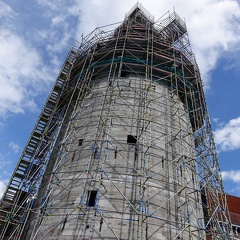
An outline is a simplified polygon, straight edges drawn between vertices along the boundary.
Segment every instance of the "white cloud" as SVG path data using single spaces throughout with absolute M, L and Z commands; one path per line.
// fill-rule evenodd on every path
M 2 23 L 0 27 L 0 87 L 0 116 L 1 120 L 9 117 L 9 114 L 15 114 L 24 113 L 27 109 L 30 111 L 34 111 L 38 108 L 36 101 L 40 94 L 42 94 L 58 74 L 56 70 L 60 68 L 60 64 L 56 54 L 48 51 L 47 47 L 49 44 L 49 32 L 54 33 L 51 37 L 57 42 L 59 42 L 59 48 L 55 47 L 54 51 L 60 51 L 65 47 L 65 43 L 70 39 L 63 38 L 61 34 L 57 37 L 57 29 L 50 31 L 47 29 L 41 28 L 29 28 L 25 25 L 21 26 L 22 15 L 17 13 L 8 5 L 0 2 L 0 16 Z M 42 48 L 39 49 L 35 39 L 44 40 L 46 44 L 41 44 Z
M 13 142 L 10 142 L 8 146 L 9 146 L 9 148 L 13 150 L 14 153 L 18 153 L 21 148 L 19 145 Z
M 0 115 L 3 117 L 10 113 L 23 113 L 26 108 L 33 110 L 37 109 L 33 99 L 33 94 L 37 95 L 48 81 L 52 79 L 48 73 L 49 69 L 45 66 L 44 66 L 41 58 L 37 51 L 29 46 L 25 40 L 11 31 L 5 28 L 0 28 L 0 86 L 1 84 L 0 93 Z
M 240 185 L 240 170 L 232 170 L 230 171 L 223 171 L 221 172 L 223 180 L 230 180 L 236 183 L 239 183 Z
M 0 18 L 2 17 L 11 18 L 17 15 L 15 11 L 8 5 L 1 1 L 0 4 Z
M 218 128 L 214 131 L 215 142 L 217 146 L 217 147 L 220 151 L 224 151 L 233 150 L 240 148 L 240 117 L 238 117 L 238 118 L 230 120 L 228 123 L 224 124 L 220 124 Z
M 223 171 L 221 172 L 222 178 L 224 182 L 225 190 L 228 194 L 233 194 L 231 195 L 239 196 L 240 186 L 240 170 L 231 170 L 227 171 Z
M 212 121 L 216 123 L 220 122 L 219 121 L 219 118 L 213 118 Z
M 58 35 L 58 30 L 56 29 L 54 30 L 53 28 L 52 30 L 48 32 L 48 38 L 49 36 L 51 41 L 49 41 L 49 42 L 46 49 L 52 53 L 53 53 L 53 55 L 57 53 L 58 52 L 62 52 L 63 50 L 70 49 L 71 46 L 68 45 L 71 38 L 72 38 L 71 34 L 69 34 L 68 29 L 69 29 L 67 24 L 63 24 L 62 29 L 63 30 L 60 38 Z
M 5 183 L 1 180 L 0 181 L 0 200 L 1 198 L 2 197 L 6 187 Z

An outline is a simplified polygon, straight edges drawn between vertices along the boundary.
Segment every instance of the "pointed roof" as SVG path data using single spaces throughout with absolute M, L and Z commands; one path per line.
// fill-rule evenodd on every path
M 135 15 L 136 13 L 141 12 L 141 14 L 143 14 L 146 18 L 147 19 L 152 23 L 154 23 L 154 16 L 147 11 L 138 1 L 130 10 L 127 14 L 126 13 L 125 19 L 131 17 Z

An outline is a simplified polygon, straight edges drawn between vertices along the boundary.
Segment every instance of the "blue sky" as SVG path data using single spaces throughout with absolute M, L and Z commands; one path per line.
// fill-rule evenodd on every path
M 80 40 L 82 35 L 86 35 L 98 26 L 102 26 L 111 23 L 122 21 L 125 15 L 137 1 L 135 0 L 123 0 L 119 1 L 103 0 L 58 0 L 54 1 L 42 0 L 0 0 L 0 196 L 1 196 L 25 145 L 68 51 L 73 44 L 75 39 Z M 214 132 L 225 189 L 230 194 L 240 196 L 240 110 L 239 106 L 240 98 L 240 4 L 238 0 L 201 0 L 197 1 L 187 0 L 142 0 L 142 4 L 157 19 L 169 10 L 172 12 L 174 6 L 180 17 L 186 20 L 192 47 L 197 59 L 205 86 L 207 103 Z

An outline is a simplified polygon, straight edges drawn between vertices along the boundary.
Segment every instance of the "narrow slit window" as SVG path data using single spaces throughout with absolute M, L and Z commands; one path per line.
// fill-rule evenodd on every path
M 72 162 L 73 162 L 75 157 L 76 151 L 76 149 L 75 149 L 72 156 Z
M 137 136 L 129 135 L 127 137 L 127 143 L 130 144 L 136 144 L 137 142 Z
M 91 207 L 95 206 L 96 196 L 97 198 L 97 191 L 93 190 L 95 191 L 88 191 L 88 199 L 87 204 L 90 208 Z
M 99 159 L 100 154 L 99 149 L 97 146 L 94 151 L 94 155 L 93 158 L 95 159 Z
M 117 156 L 118 151 L 116 146 L 114 153 L 114 157 L 116 160 Z
M 83 139 L 79 139 L 78 144 L 78 146 L 82 146 L 83 142 Z
M 138 151 L 136 146 L 135 151 L 135 158 L 134 156 L 135 162 L 138 158 Z

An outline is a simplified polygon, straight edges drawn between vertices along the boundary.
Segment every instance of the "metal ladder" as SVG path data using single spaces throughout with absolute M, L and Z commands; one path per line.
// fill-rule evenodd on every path
M 61 95 L 69 79 L 70 74 L 75 57 L 78 51 L 77 47 L 73 46 L 69 52 L 62 67 L 51 92 L 46 102 L 28 141 L 4 193 L 0 203 L 0 239 L 7 239 L 8 234 L 12 234 L 21 222 L 26 220 L 24 216 L 26 202 L 34 198 L 34 196 L 38 191 L 40 184 L 41 177 L 45 169 L 48 160 L 48 156 L 51 146 L 51 141 L 53 142 L 56 138 L 58 133 L 59 123 L 61 123 L 61 112 L 59 108 L 59 104 L 61 97 Z

